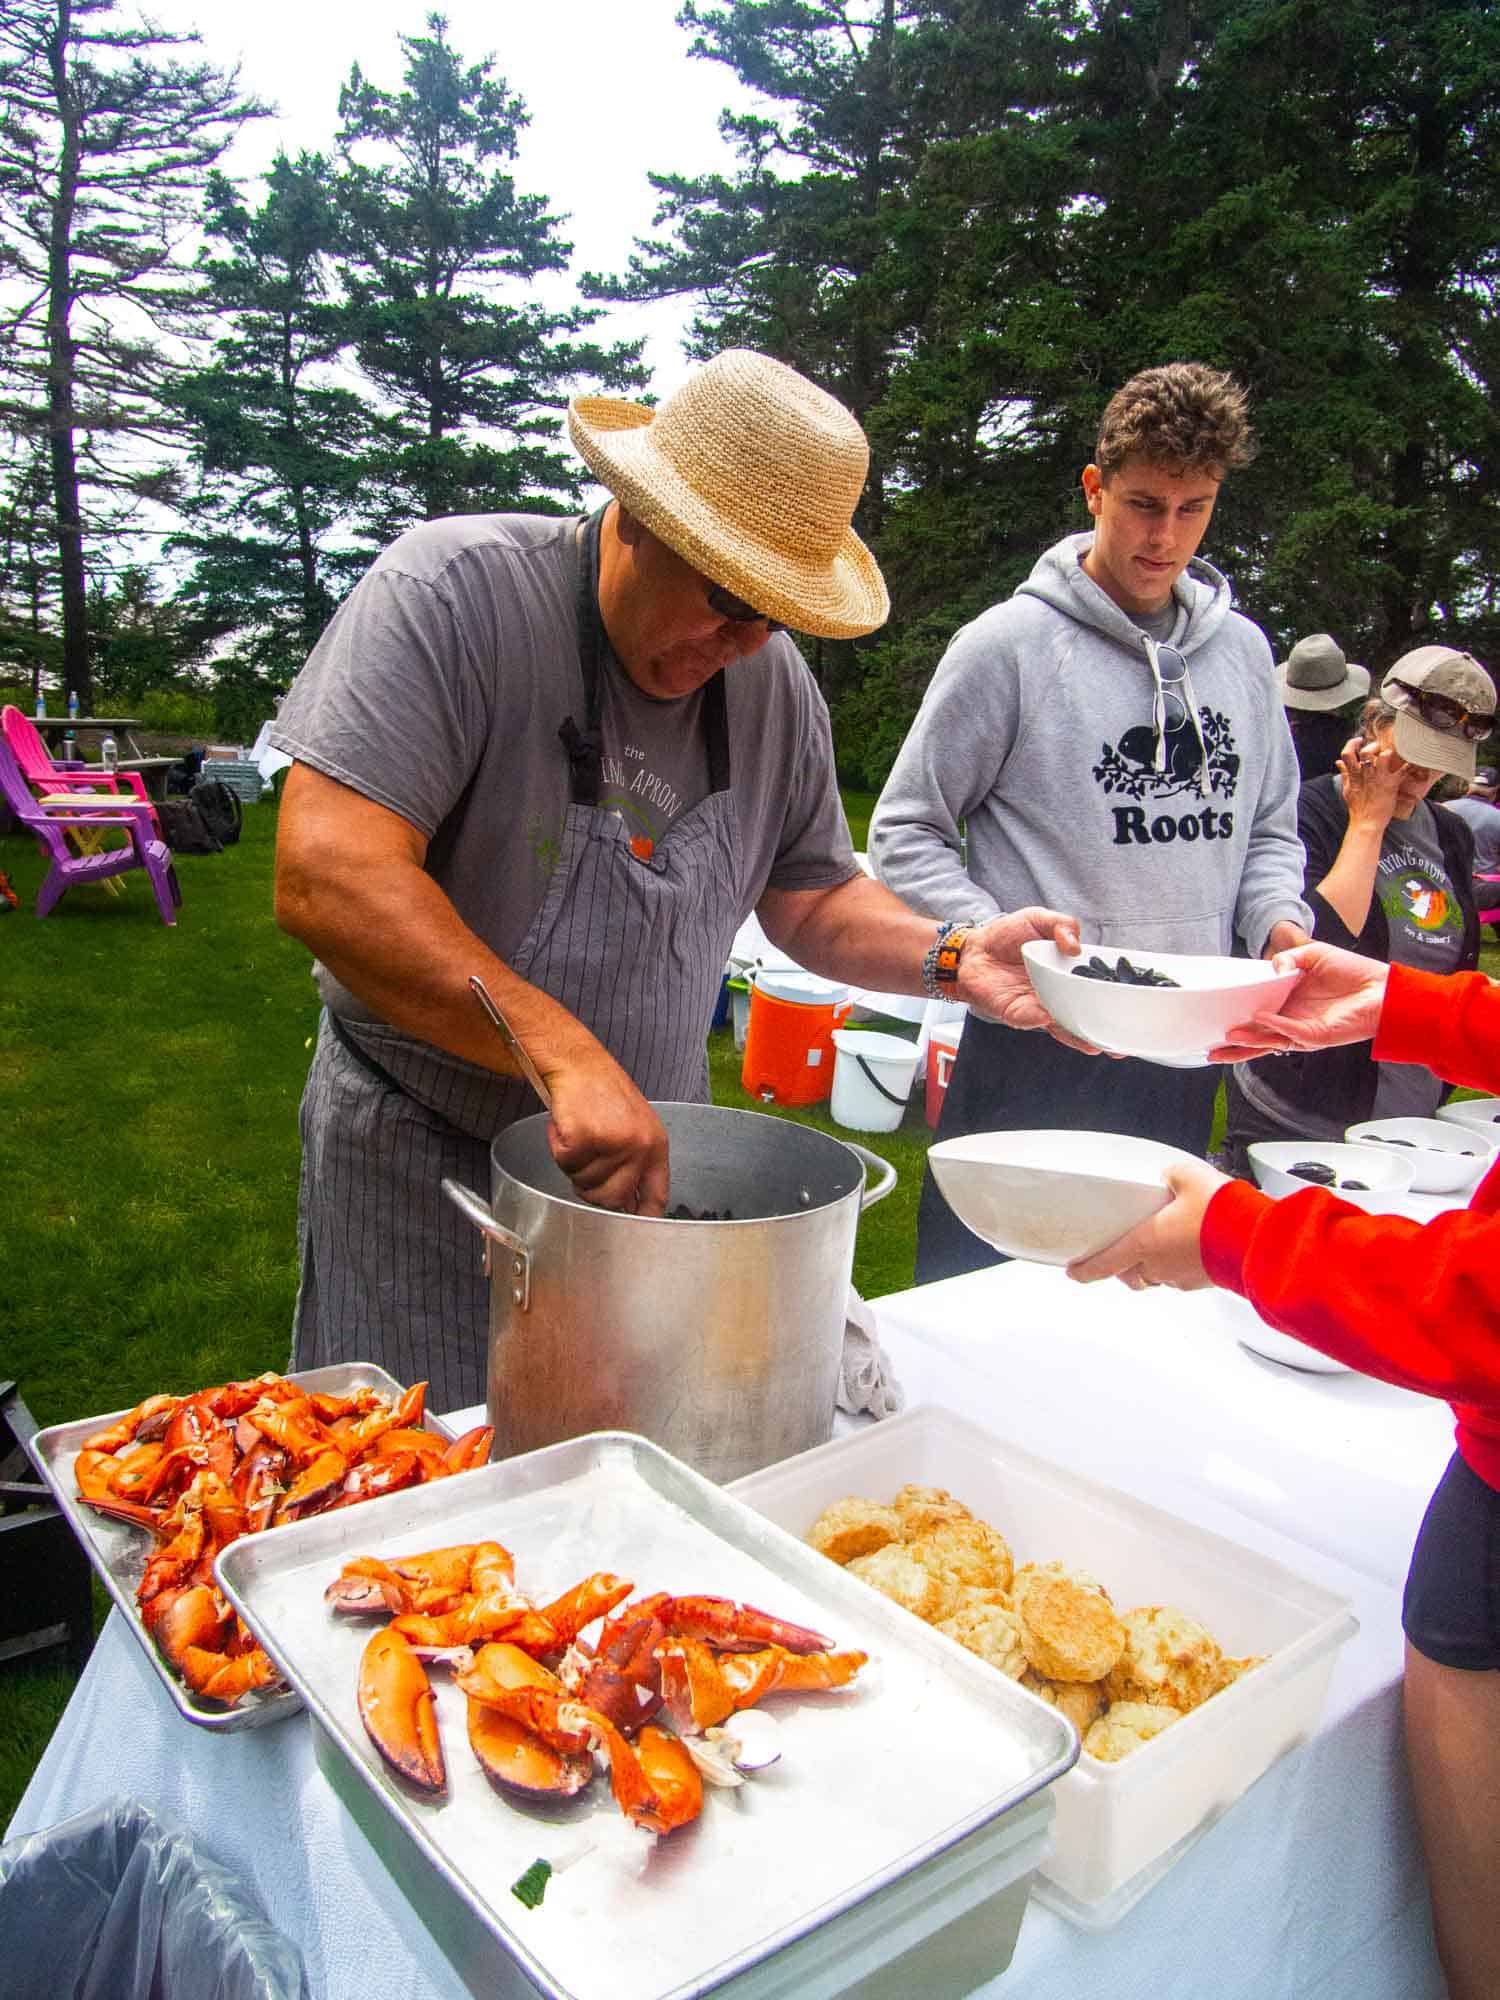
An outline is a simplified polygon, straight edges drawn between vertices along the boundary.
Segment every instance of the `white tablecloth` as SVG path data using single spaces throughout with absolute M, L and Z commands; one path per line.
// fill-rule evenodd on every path
M 1195 1519 L 1351 1597 L 1362 1629 L 1340 1655 L 1318 1737 L 1267 1773 L 1112 1931 L 1084 1933 L 1033 1900 L 1010 1969 L 983 1991 L 1002 2000 L 1187 2000 L 1437 2000 L 1440 1994 L 1399 1741 L 1399 1580 L 1422 1506 L 1448 1455 L 1448 1414 L 1413 1397 L 1350 1377 L 1299 1376 L 1245 1354 L 1221 1331 L 1207 1296 L 1072 1287 L 1059 1274 L 1016 1264 L 876 1302 L 881 1333 L 913 1400 L 941 1400 L 994 1430 Z M 464 1990 L 317 1772 L 306 1720 L 215 1738 L 180 1720 L 117 1613 L 113 1615 L 9 1831 L 34 1831 L 117 1792 L 176 1812 L 301 1948 L 319 1999 L 446 2000 Z

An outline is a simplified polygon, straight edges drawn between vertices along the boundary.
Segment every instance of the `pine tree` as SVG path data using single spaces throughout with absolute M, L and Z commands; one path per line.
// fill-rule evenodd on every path
M 210 366 L 181 376 L 173 395 L 188 428 L 196 482 L 179 506 L 189 525 L 168 539 L 167 550 L 196 558 L 183 593 L 206 637 L 234 636 L 236 654 L 265 681 L 267 694 L 287 686 L 369 554 L 355 546 L 347 525 L 380 421 L 368 401 L 338 379 L 336 368 L 349 343 L 349 321 L 331 272 L 341 224 L 324 158 L 304 153 L 295 160 L 277 155 L 260 208 L 249 210 L 232 182 L 217 173 L 209 179 L 204 229 L 210 243 L 198 259 L 205 306 L 216 309 L 224 326 Z
M 380 450 L 366 460 L 362 485 L 364 530 L 382 542 L 417 519 L 474 510 L 560 511 L 581 492 L 576 468 L 559 446 L 561 408 L 578 382 L 621 390 L 644 380 L 636 344 L 603 348 L 578 338 L 601 315 L 592 309 L 547 310 L 528 289 L 541 273 L 565 270 L 570 250 L 544 197 L 519 193 L 503 163 L 514 159 L 527 112 L 487 60 L 466 66 L 449 42 L 444 17 L 433 14 L 426 37 L 402 37 L 404 89 L 384 92 L 355 67 L 340 99 L 340 200 L 345 245 L 339 261 L 358 365 L 386 400 L 392 418 Z
M 67 689 L 91 706 L 85 537 L 117 530 L 136 502 L 170 496 L 174 480 L 159 451 L 165 432 L 161 385 L 171 366 L 158 337 L 180 327 L 188 275 L 179 260 L 178 240 L 197 213 L 205 174 L 245 120 L 263 109 L 239 94 L 235 77 L 203 64 L 182 64 L 173 52 L 198 38 L 116 21 L 114 0 L 9 0 L 0 13 L 0 259 L 17 302 L 6 314 L 0 360 L 0 420 L 47 443 L 59 552 L 64 673 Z

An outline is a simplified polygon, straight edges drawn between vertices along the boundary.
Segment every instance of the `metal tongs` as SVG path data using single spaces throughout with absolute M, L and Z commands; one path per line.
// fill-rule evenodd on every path
M 534 1063 L 478 975 L 470 975 L 469 983 L 491 1023 L 500 1035 L 523 1075 L 538 1097 L 546 1110 L 552 1111 L 551 1095 L 547 1085 Z

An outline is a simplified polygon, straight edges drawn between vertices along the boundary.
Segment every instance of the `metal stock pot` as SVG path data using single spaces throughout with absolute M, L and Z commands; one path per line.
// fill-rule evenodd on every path
M 895 1169 L 860 1146 L 770 1115 L 695 1104 L 657 1104 L 670 1144 L 671 1204 L 730 1220 L 655 1219 L 599 1208 L 582 1201 L 549 1155 L 546 1114 L 518 1121 L 492 1142 L 492 1203 L 450 1179 L 443 1190 L 484 1236 L 490 1295 L 488 1409 L 497 1455 L 510 1455 L 595 1430 L 624 1429 L 643 1434 L 717 1481 L 726 1481 L 827 1440 L 831 1434 L 858 1215 L 895 1185 Z M 865 1166 L 878 1176 L 866 1190 Z

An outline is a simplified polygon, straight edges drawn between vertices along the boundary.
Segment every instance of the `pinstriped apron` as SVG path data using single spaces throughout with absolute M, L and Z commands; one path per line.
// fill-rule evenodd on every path
M 485 1395 L 489 1301 L 478 1236 L 439 1189 L 444 1176 L 490 1190 L 489 1141 L 510 1123 L 541 1108 L 527 1084 L 474 1066 L 384 1024 L 338 1021 L 325 1009 L 301 1110 L 303 1161 L 299 1205 L 301 1277 L 294 1327 L 294 1366 L 373 1359 L 404 1383 L 427 1378 L 431 1408 L 441 1411 L 472 1405 Z M 740 838 L 730 783 L 729 738 L 723 674 L 704 690 L 710 794 L 669 828 L 648 860 L 635 856 L 623 818 L 597 806 L 601 780 L 600 687 L 605 641 L 597 607 L 597 516 L 583 534 L 578 626 L 586 721 L 581 731 L 569 715 L 559 732 L 570 762 L 570 790 L 558 860 L 529 933 L 508 963 L 587 1026 L 651 1100 L 708 1102 L 706 1036 L 740 911 Z

